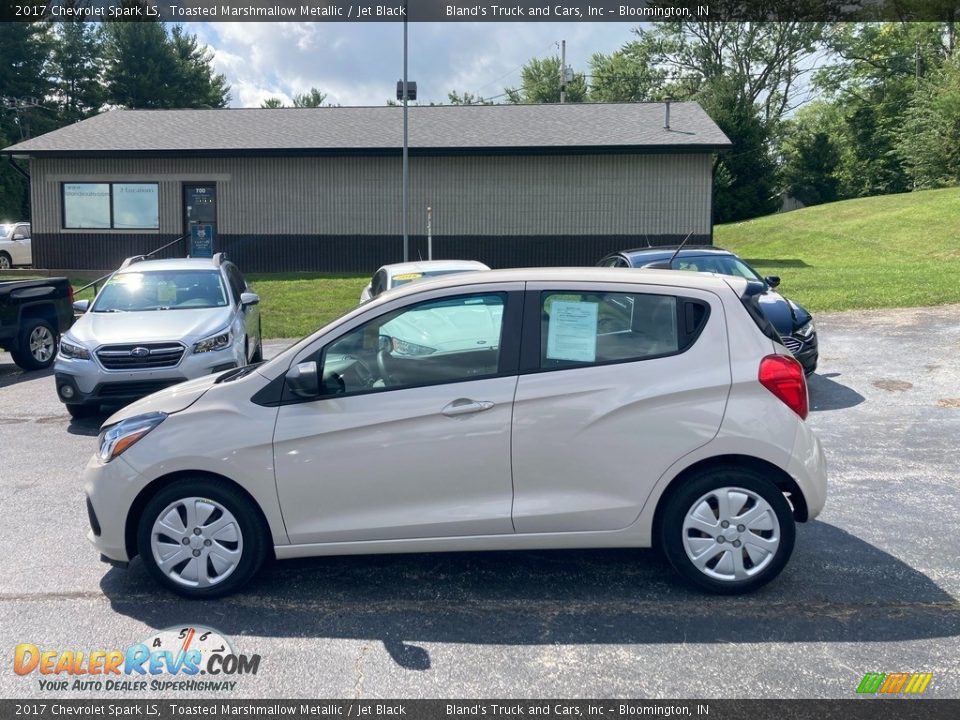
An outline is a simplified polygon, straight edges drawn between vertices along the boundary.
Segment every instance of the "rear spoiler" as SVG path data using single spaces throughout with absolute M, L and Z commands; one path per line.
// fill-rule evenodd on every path
M 727 283 L 733 292 L 737 294 L 743 306 L 760 331 L 769 339 L 781 345 L 782 340 L 777 330 L 765 316 L 759 304 L 759 297 L 767 288 L 765 283 L 755 280 L 747 280 L 745 288 L 739 293 L 728 281 Z

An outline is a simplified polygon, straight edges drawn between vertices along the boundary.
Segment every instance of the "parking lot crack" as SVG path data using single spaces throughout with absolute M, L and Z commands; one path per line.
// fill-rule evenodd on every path
M 362 698 L 364 679 L 364 670 L 363 668 L 365 656 L 369 649 L 369 645 L 363 644 L 358 653 L 355 663 L 355 669 L 356 677 L 354 689 L 354 699 L 358 700 Z

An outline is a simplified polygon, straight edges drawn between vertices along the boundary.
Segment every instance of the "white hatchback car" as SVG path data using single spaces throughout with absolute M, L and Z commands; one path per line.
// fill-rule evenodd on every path
M 482 271 L 490 270 L 488 266 L 477 261 L 467 260 L 428 260 L 385 265 L 378 269 L 361 293 L 360 301 L 365 302 L 376 297 L 390 289 L 403 286 L 410 283 L 452 274 Z
M 93 544 L 106 562 L 123 565 L 137 554 L 160 584 L 189 597 L 212 597 L 236 590 L 251 578 L 266 558 L 378 553 L 659 546 L 681 574 L 701 587 L 724 594 L 752 590 L 778 576 L 794 549 L 795 523 L 817 516 L 827 495 L 822 447 L 804 420 L 809 409 L 804 373 L 755 307 L 754 288 L 744 279 L 663 271 L 555 268 L 491 271 L 412 284 L 354 309 L 263 365 L 187 382 L 145 398 L 108 419 L 84 475 Z M 389 328 L 413 325 L 435 334 L 421 341 L 434 352 L 398 352 Z M 476 327 L 475 344 L 465 343 L 464 326 Z M 488 342 L 491 321 L 499 327 L 495 342 Z

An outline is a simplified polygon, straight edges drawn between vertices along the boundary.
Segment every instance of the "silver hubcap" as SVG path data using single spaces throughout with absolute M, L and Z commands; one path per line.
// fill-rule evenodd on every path
M 54 338 L 48 327 L 40 325 L 34 328 L 29 337 L 29 344 L 30 352 L 34 359 L 39 362 L 46 362 L 52 357 L 54 350 Z
M 208 587 L 222 582 L 235 570 L 242 556 L 243 540 L 239 524 L 233 515 L 219 503 L 206 498 L 190 497 L 173 502 L 159 514 L 153 525 L 151 533 L 151 547 L 154 559 L 163 573 L 176 583 L 190 587 Z
M 763 570 L 773 559 L 781 542 L 780 527 L 775 511 L 768 502 L 752 491 L 735 487 L 724 487 L 707 493 L 692 504 L 683 522 L 683 544 L 688 557 L 701 572 L 714 579 L 725 581 L 736 581 L 750 578 Z
M 7 257 L 0 255 L 0 269 L 9 269 L 11 266 L 11 264 Z

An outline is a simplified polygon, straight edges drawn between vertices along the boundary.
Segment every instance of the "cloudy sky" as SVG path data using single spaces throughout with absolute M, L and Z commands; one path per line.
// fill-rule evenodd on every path
M 287 99 L 314 86 L 328 94 L 328 102 L 344 105 L 382 105 L 395 94 L 395 83 L 402 75 L 402 25 L 398 23 L 191 23 L 189 29 L 215 52 L 215 69 L 225 74 L 232 87 L 232 105 L 236 107 L 257 107 L 266 97 L 277 96 Z M 467 91 L 489 97 L 501 94 L 504 87 L 519 84 L 520 66 L 530 58 L 559 53 L 559 41 L 567 40 L 567 62 L 577 71 L 586 71 L 589 57 L 596 51 L 609 53 L 630 40 L 632 24 L 608 23 L 409 23 L 409 79 L 418 83 L 418 100 L 425 102 L 445 102 L 449 90 Z

